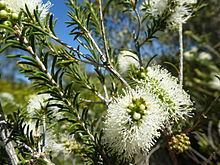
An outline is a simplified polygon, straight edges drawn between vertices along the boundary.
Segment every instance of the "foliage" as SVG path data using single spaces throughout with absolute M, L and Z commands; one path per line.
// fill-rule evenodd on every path
M 220 73 L 218 49 L 213 49 L 210 45 L 213 41 L 200 40 L 198 36 L 189 30 L 184 33 L 190 38 L 189 50 L 185 51 L 184 72 L 184 86 L 178 84 L 179 82 L 173 75 L 178 76 L 180 72 L 178 68 L 178 58 L 166 51 L 167 55 L 149 58 L 145 56 L 145 50 L 152 43 L 156 41 L 163 46 L 159 39 L 160 34 L 168 29 L 174 30 L 187 21 L 189 16 L 202 8 L 202 3 L 174 0 L 167 0 L 167 5 L 163 12 L 153 13 L 156 1 L 152 4 L 145 2 L 130 0 L 111 1 L 69 0 L 67 4 L 69 9 L 67 26 L 71 28 L 70 34 L 80 45 L 75 48 L 60 40 L 54 31 L 56 21 L 48 10 L 49 6 L 44 6 L 40 3 L 32 8 L 26 4 L 17 11 L 8 8 L 7 1 L 0 1 L 0 44 L 0 53 L 12 48 L 20 51 L 10 53 L 7 57 L 16 59 L 20 72 L 30 80 L 31 84 L 19 84 L 0 81 L 1 93 L 7 92 L 13 96 L 11 102 L 0 98 L 5 112 L 0 115 L 6 118 L 0 120 L 0 125 L 5 123 L 10 134 L 7 141 L 13 141 L 14 147 L 20 164 L 71 164 L 115 164 L 157 164 L 163 161 L 167 164 L 175 164 L 179 162 L 195 164 L 215 164 L 220 163 L 219 120 L 219 92 L 220 87 L 219 78 Z M 11 161 L 3 137 L 1 137 L 2 145 L 1 161 L 5 163 Z M 166 69 L 154 66 L 155 60 Z M 159 68 L 156 74 L 151 75 L 153 68 Z M 184 14 L 176 13 L 177 8 L 181 8 Z M 25 97 L 34 94 L 28 102 Z M 119 23 L 122 17 L 125 17 L 125 22 Z M 188 93 L 193 101 L 193 108 Z M 60 159 L 66 155 L 64 162 Z M 178 19 L 172 16 L 179 14 Z M 190 117 L 192 109 L 194 117 Z M 1 136 L 4 132 L 1 126 Z M 85 48 L 89 53 L 84 53 Z M 127 28 L 122 28 L 126 24 Z M 198 45 L 199 49 L 194 48 Z

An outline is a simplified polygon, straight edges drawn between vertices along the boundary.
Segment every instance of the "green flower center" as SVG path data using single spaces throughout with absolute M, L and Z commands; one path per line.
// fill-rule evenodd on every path
M 147 76 L 147 70 L 143 67 L 141 67 L 141 68 L 137 70 L 137 68 L 132 68 L 131 73 L 131 74 L 135 79 L 140 80 L 145 80 Z
M 134 98 L 132 99 L 132 103 L 127 107 L 127 111 L 131 118 L 134 123 L 138 124 L 140 123 L 142 118 L 144 117 L 142 116 L 145 116 L 147 112 L 147 104 L 144 99 L 140 97 L 141 98 Z

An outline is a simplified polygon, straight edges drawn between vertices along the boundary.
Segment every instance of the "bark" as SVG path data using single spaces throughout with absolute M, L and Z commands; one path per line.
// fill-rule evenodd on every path
M 14 145 L 13 145 L 12 141 L 8 141 L 9 134 L 9 130 L 7 128 L 7 122 L 6 122 L 4 114 L 2 108 L 2 107 L 0 102 L 0 135 L 4 145 L 6 151 L 9 157 L 12 164 L 13 165 L 17 165 L 19 161 L 17 155 L 15 151 Z

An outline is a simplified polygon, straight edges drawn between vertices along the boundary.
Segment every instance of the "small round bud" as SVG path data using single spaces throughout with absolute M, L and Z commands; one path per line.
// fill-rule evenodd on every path
M 144 67 L 140 67 L 140 71 L 143 72 L 145 71 L 145 68 Z
M 8 15 L 9 13 L 5 10 L 1 10 L 0 13 L 0 20 L 7 20 L 8 19 Z
M 0 1 L 0 8 L 1 10 L 6 8 L 6 3 L 4 1 Z
M 130 104 L 128 108 L 131 109 L 133 109 L 135 107 L 134 104 Z
M 147 73 L 141 72 L 140 76 L 142 77 L 140 78 L 146 78 L 146 74 Z
M 141 118 L 141 114 L 137 113 L 136 111 L 133 115 L 133 119 L 135 120 L 139 120 Z
M 3 25 L 10 27 L 12 26 L 12 23 L 9 21 L 5 21 L 4 20 Z
M 131 111 L 131 109 L 127 108 L 127 112 L 130 113 Z
M 139 107 L 141 111 L 144 111 L 146 108 L 144 104 L 141 104 Z
M 17 13 L 13 13 L 12 12 L 11 17 L 13 20 L 17 20 L 19 16 L 18 15 Z

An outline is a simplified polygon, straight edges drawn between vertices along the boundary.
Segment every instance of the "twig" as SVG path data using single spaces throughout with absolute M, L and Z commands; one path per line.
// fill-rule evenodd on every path
M 212 135 L 212 129 L 213 121 L 210 121 L 208 124 L 208 131 L 207 129 L 208 133 L 208 137 L 209 143 L 214 150 L 215 148 L 216 152 L 218 149 L 219 148 L 215 146 Z
M 108 44 L 107 42 L 105 29 L 104 22 L 102 7 L 102 0 L 98 0 L 99 6 L 99 12 L 101 24 L 101 30 L 103 39 L 104 45 L 105 54 L 103 54 L 103 62 L 106 63 L 104 62 L 108 63 L 110 62 L 109 59 L 109 55 L 108 50 L 109 52 Z
M 200 115 L 197 121 L 193 126 L 193 127 L 190 128 L 186 130 L 187 133 L 193 131 L 201 122 L 204 118 L 204 115 L 205 117 L 207 113 L 211 110 L 215 103 L 220 97 L 219 95 L 218 97 L 217 97 L 213 100 L 205 111 L 204 113 L 200 114 Z
M 179 25 L 179 48 L 180 52 L 179 63 L 179 71 L 180 69 L 179 74 L 179 83 L 182 88 L 183 84 L 183 26 L 181 22 Z
M 82 29 L 85 33 L 85 35 L 89 38 L 96 49 L 100 55 L 100 56 L 102 59 L 104 66 L 102 66 L 111 72 L 109 73 L 111 73 L 121 81 L 125 86 L 130 87 L 126 80 L 116 71 L 109 60 L 108 49 L 107 44 L 107 42 L 106 37 L 104 40 L 105 50 L 107 54 L 104 54 L 101 50 L 99 46 L 97 44 L 95 40 L 92 36 L 88 29 L 86 27 L 82 27 Z M 103 34 L 105 34 L 104 29 L 104 22 L 103 18 L 101 20 L 101 26 L 103 26 L 103 28 L 101 28 Z M 102 13 L 102 11 L 100 17 L 104 17 L 103 16 Z M 101 4 L 100 1 L 102 0 L 99 0 L 99 5 Z
M 207 158 L 202 155 L 197 151 L 191 147 L 190 148 L 190 149 L 193 153 L 199 157 L 204 161 L 207 163 L 211 163 Z
M 140 45 L 138 40 L 139 38 L 141 26 L 141 21 L 140 16 L 137 10 L 138 9 L 134 9 L 134 11 L 138 21 L 137 31 L 135 36 L 134 39 L 135 45 L 137 52 L 137 53 L 139 60 L 140 66 L 142 66 L 142 59 L 140 51 Z

